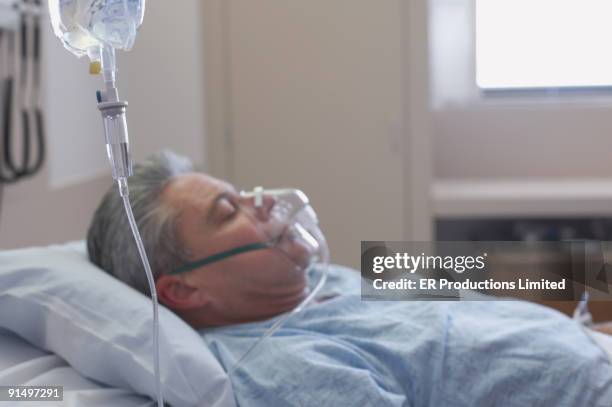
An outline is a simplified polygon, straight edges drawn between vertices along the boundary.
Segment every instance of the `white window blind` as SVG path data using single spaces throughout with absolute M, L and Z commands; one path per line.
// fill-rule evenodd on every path
M 476 83 L 482 89 L 519 89 L 612 86 L 612 0 L 476 0 L 475 53 Z

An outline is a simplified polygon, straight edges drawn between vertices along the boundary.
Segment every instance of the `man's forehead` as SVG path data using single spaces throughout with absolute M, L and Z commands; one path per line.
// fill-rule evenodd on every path
M 173 179 L 164 191 L 164 198 L 173 203 L 179 203 L 184 204 L 195 201 L 199 202 L 213 200 L 219 193 L 230 190 L 234 188 L 228 183 L 203 173 L 188 173 L 177 176 Z

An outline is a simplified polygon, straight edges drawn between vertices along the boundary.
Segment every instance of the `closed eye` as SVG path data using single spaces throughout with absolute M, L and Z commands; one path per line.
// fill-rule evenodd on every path
M 218 219 L 222 221 L 230 219 L 237 213 L 238 209 L 237 205 L 228 197 L 224 197 L 219 200 L 217 207 Z

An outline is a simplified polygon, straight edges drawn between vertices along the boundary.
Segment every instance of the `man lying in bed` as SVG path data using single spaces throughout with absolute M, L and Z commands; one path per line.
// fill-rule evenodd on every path
M 404 405 L 435 406 L 612 406 L 612 368 L 606 356 L 572 320 L 550 309 L 524 302 L 361 302 L 358 275 L 355 271 L 335 266 L 319 300 L 288 321 L 274 336 L 266 340 L 231 376 L 238 403 L 247 406 L 315 405 L 320 406 L 400 406 Z M 307 294 L 309 281 L 318 281 L 300 272 L 276 249 L 249 251 L 177 276 L 165 274 L 186 263 L 263 239 L 257 223 L 264 221 L 274 202 L 264 202 L 263 208 L 253 208 L 252 201 L 240 197 L 230 184 L 194 171 L 188 160 L 167 152 L 156 155 L 135 168 L 135 175 L 129 180 L 135 215 L 151 261 L 161 302 L 199 330 L 225 369 L 229 369 L 282 313 L 292 309 Z M 111 188 L 96 212 L 87 238 L 90 260 L 128 284 L 147 294 L 146 280 L 116 189 Z

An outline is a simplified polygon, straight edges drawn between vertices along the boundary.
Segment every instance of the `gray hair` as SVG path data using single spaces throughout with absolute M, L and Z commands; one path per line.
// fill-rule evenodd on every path
M 168 151 L 162 151 L 149 157 L 143 162 L 134 166 L 134 174 L 129 179 L 130 199 L 134 215 L 155 277 L 170 271 L 187 262 L 187 253 L 183 250 L 175 229 L 175 225 L 178 214 L 177 210 L 164 203 L 161 198 L 163 189 L 172 179 L 178 175 L 194 171 L 193 165 L 187 158 Z M 105 271 L 146 295 L 150 295 L 147 280 L 138 251 L 115 183 L 106 193 L 94 215 L 87 236 L 87 247 L 90 260 Z

